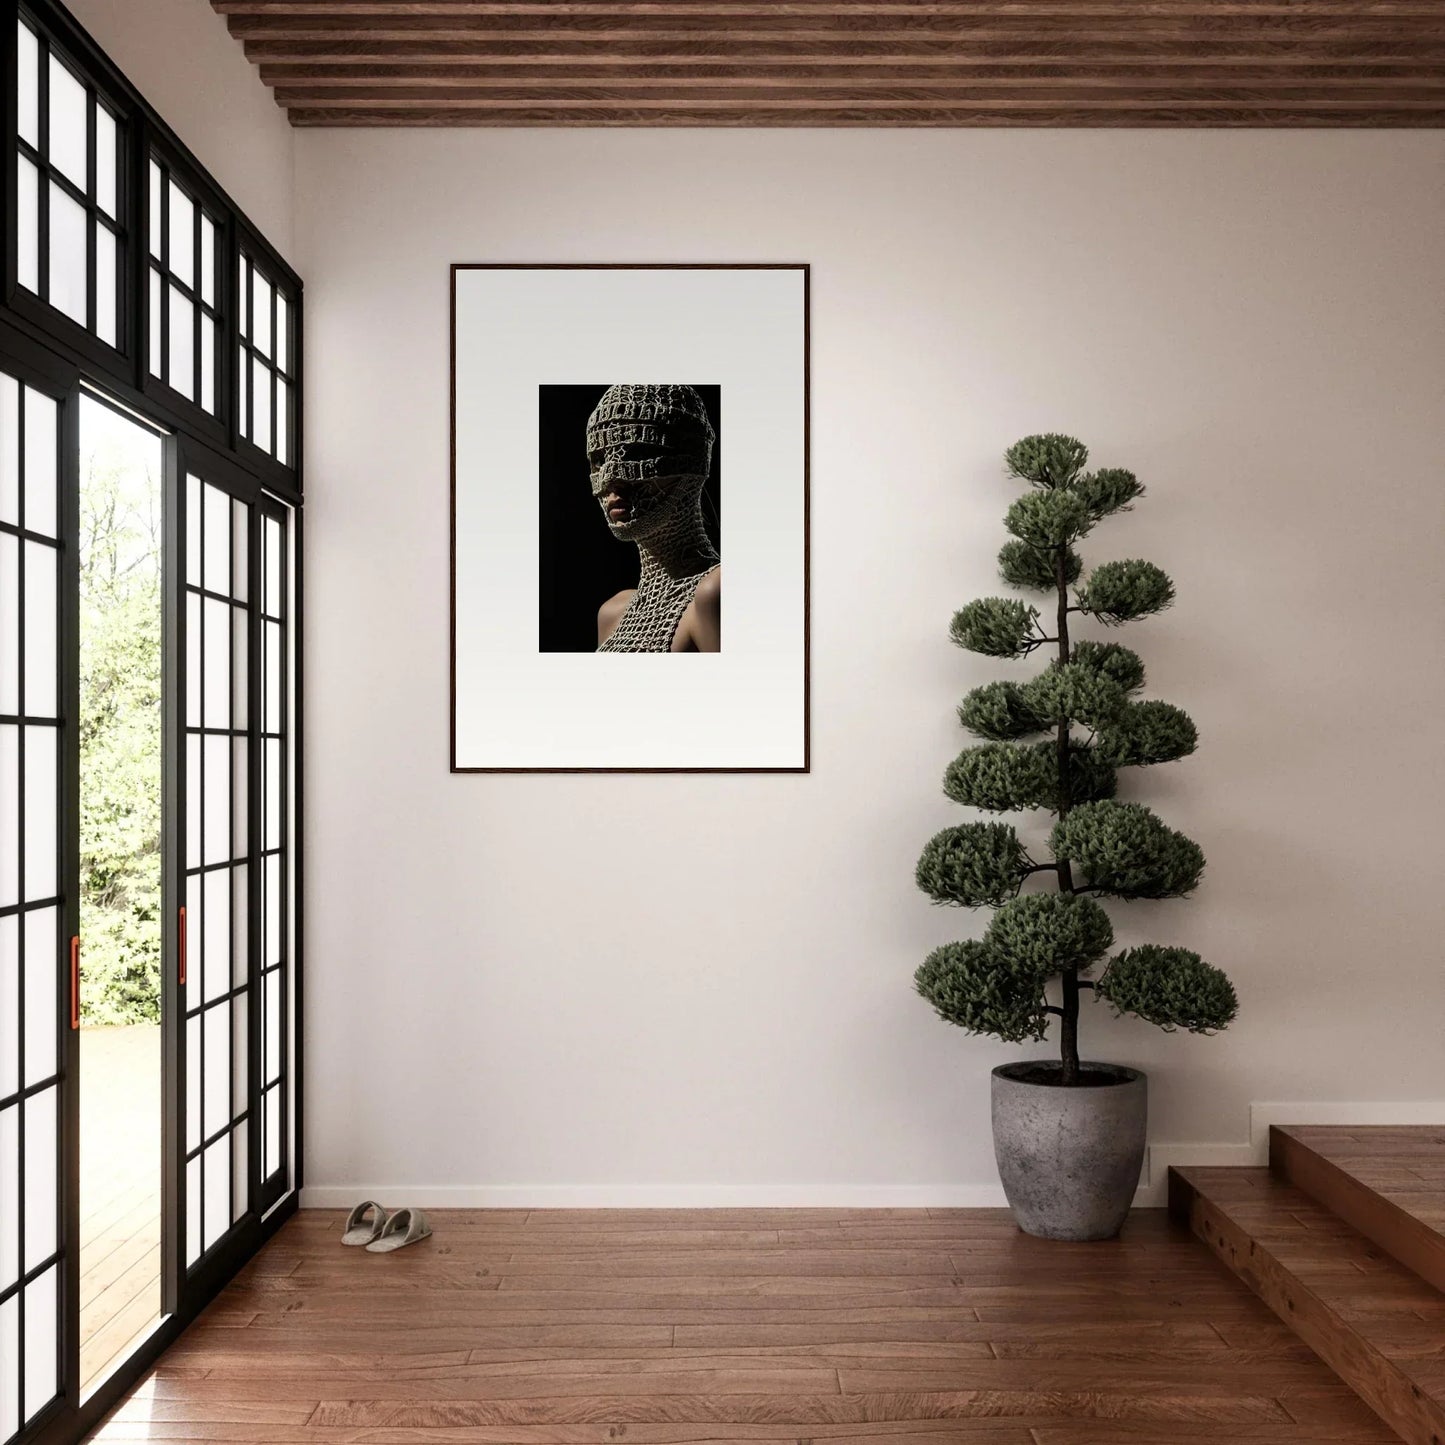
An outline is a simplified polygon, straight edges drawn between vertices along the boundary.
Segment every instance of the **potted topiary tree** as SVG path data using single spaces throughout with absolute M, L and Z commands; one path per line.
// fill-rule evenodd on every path
M 1083 992 L 1165 1029 L 1209 1033 L 1225 1027 L 1236 1014 L 1236 993 L 1224 974 L 1187 949 L 1146 944 L 1114 953 L 1111 921 L 1099 899 L 1174 899 L 1194 890 L 1205 866 L 1200 848 L 1140 804 L 1115 800 L 1118 768 L 1174 761 L 1194 751 L 1197 731 L 1186 713 L 1164 702 L 1136 700 L 1145 678 L 1141 658 L 1118 643 L 1070 639 L 1071 616 L 1111 626 L 1157 613 L 1173 602 L 1173 583 L 1158 567 L 1141 560 L 1103 562 L 1080 584 L 1082 562 L 1074 546 L 1103 518 L 1128 508 L 1144 491 L 1132 472 L 1112 468 L 1086 472 L 1087 450 L 1071 436 L 1027 436 L 1006 452 L 1007 470 L 1032 488 L 1008 510 L 999 567 L 1005 583 L 1050 597 L 1055 631 L 1046 634 L 1039 609 L 1015 597 L 972 601 L 955 614 L 950 631 L 957 645 L 991 657 L 1022 658 L 1047 645 L 1058 655 L 1032 680 L 991 682 L 969 691 L 958 709 L 963 727 L 986 741 L 964 749 L 945 771 L 944 792 L 960 804 L 989 812 L 1043 809 L 1056 817 L 1047 841 L 1052 861 L 1036 862 L 1011 824 L 974 821 L 945 829 L 928 842 L 917 865 L 916 882 L 936 903 L 996 909 L 983 938 L 943 945 L 928 956 L 915 975 L 916 988 L 946 1022 L 1009 1042 L 1044 1039 L 1051 1017 L 1059 1020 L 1059 1059 L 1006 1064 L 992 1071 L 994 1151 L 1007 1197 L 1021 1229 L 1043 1237 L 1081 1240 L 1113 1237 L 1127 1214 L 1143 1163 L 1147 1105 L 1145 1074 L 1129 1067 L 1080 1061 L 1077 1030 Z M 1037 875 L 1052 875 L 1052 891 L 1022 890 Z

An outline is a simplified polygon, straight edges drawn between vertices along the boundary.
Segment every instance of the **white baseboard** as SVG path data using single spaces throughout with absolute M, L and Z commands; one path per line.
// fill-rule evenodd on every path
M 905 1185 L 673 1185 L 489 1185 L 321 1184 L 306 1186 L 300 1194 L 300 1208 L 342 1208 L 372 1198 L 396 1208 L 404 1203 L 426 1208 L 535 1209 L 562 1208 L 990 1208 L 1006 1206 L 1001 1186 L 996 1183 Z M 1171 1165 L 1251 1166 L 1266 1163 L 1270 1124 L 1353 1125 L 1445 1125 L 1445 1100 L 1393 1102 L 1261 1102 L 1250 1106 L 1248 1141 L 1150 1144 L 1135 1207 L 1161 1207 L 1166 1203 L 1167 1173 Z

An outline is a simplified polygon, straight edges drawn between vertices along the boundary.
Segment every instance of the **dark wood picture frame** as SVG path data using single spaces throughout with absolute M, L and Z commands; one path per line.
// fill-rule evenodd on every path
M 804 262 L 453 262 L 449 272 L 449 765 L 452 774 L 661 773 L 749 773 L 808 774 L 811 770 L 811 336 L 811 264 Z M 577 270 L 600 271 L 799 271 L 803 287 L 802 363 L 803 601 L 803 695 L 802 704 L 803 744 L 801 765 L 789 766 L 458 766 L 457 748 L 457 274 L 473 270 L 514 271 Z

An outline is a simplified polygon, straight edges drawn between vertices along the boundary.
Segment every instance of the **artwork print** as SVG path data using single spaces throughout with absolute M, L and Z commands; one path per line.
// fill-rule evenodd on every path
M 452 763 L 453 771 L 806 771 L 808 766 L 808 272 L 802 265 L 510 265 L 475 263 L 452 269 Z

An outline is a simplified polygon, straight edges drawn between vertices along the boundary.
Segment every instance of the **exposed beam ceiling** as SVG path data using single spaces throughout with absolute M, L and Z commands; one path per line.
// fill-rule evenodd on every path
M 764 0 L 647 0 L 530 0 L 212 0 L 297 126 L 870 126 L 1435 127 L 1445 124 L 1445 0 Z

